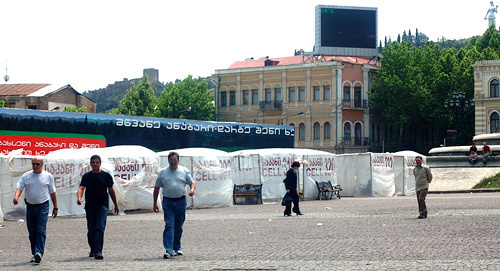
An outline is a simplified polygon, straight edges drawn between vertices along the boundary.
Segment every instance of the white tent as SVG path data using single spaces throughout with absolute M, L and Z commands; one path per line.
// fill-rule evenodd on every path
M 183 166 L 189 169 L 196 184 L 196 190 L 195 194 L 192 198 L 188 198 L 188 207 L 198 208 L 217 207 L 224 207 L 232 205 L 233 180 L 231 174 L 232 161 L 231 157 L 228 153 L 223 151 L 205 148 L 188 148 L 184 149 L 172 150 L 178 152 L 180 157 L 179 165 Z M 168 154 L 170 151 L 158 152 L 160 168 L 164 168 L 169 166 L 168 161 Z
M 341 186 L 342 190 L 342 195 L 347 196 L 354 196 L 358 197 L 369 196 L 394 196 L 396 191 L 395 180 L 395 166 L 393 154 L 371 153 L 361 153 L 359 154 L 346 154 L 337 156 L 337 170 L 338 182 Z
M 122 211 L 129 209 L 152 209 L 152 193 L 158 170 L 158 158 L 154 152 L 146 148 L 138 146 L 117 146 L 101 149 L 64 149 L 52 152 L 44 157 L 44 169 L 54 176 L 58 201 L 59 215 L 84 215 L 84 204 L 77 206 L 77 191 L 83 174 L 91 170 L 90 163 L 90 157 L 95 154 L 99 155 L 102 161 L 101 169 L 111 174 L 114 178 L 114 189 L 116 193 L 119 206 Z M 2 206 L 6 212 L 15 210 L 12 200 L 15 190 L 15 185 L 24 172 L 31 170 L 31 156 L 24 156 L 16 155 L 3 160 L 0 165 L 2 184 Z M 16 208 L 24 208 L 24 192 L 20 203 Z M 114 207 L 111 200 L 110 208 Z
M 279 202 L 285 193 L 283 180 L 293 161 L 299 161 L 302 165 L 299 169 L 298 176 L 299 182 L 298 187 L 301 191 L 305 200 L 315 200 L 318 196 L 316 182 L 331 181 L 332 185 L 341 184 L 341 196 L 387 196 L 415 194 L 415 183 L 412 171 L 415 165 L 414 160 L 418 153 L 405 151 L 392 154 L 369 153 L 336 155 L 331 153 L 307 149 L 268 149 L 246 150 L 229 153 L 213 149 L 195 148 L 174 150 L 180 154 L 180 165 L 187 167 L 191 172 L 198 188 L 194 197 L 188 199 L 188 205 L 195 208 L 224 207 L 232 205 L 233 184 L 262 184 L 262 198 L 264 202 Z M 117 146 L 103 149 L 66 149 L 53 152 L 44 157 L 44 169 L 53 174 L 56 184 L 60 215 L 84 215 L 83 205 L 77 205 L 76 193 L 83 174 L 91 170 L 89 163 L 90 157 L 95 154 L 100 155 L 102 160 L 102 169 L 110 173 L 114 178 L 118 201 L 121 210 L 134 209 L 152 210 L 152 200 L 154 185 L 160 168 L 168 167 L 168 152 L 155 153 L 147 148 L 136 146 Z M 22 150 L 17 150 L 5 155 L 0 155 L 0 210 L 7 218 L 13 213 L 23 214 L 25 206 L 23 200 L 15 207 L 12 202 L 15 191 L 15 185 L 24 172 L 31 170 L 31 156 L 22 156 Z M 114 207 L 110 201 L 110 208 Z
M 421 156 L 423 159 L 423 164 L 426 164 L 426 156 L 416 152 L 412 151 L 402 151 L 394 153 L 394 157 L 403 157 L 403 168 L 398 170 L 398 172 L 402 172 L 403 178 L 402 193 L 405 195 L 416 195 L 415 184 L 415 178 L 413 174 L 413 170 L 416 165 L 415 160 L 416 156 Z
M 306 149 L 297 149 L 278 148 L 274 149 L 266 149 L 246 150 L 230 153 L 233 157 L 233 176 L 235 184 L 262 184 L 262 195 L 263 201 L 279 201 L 286 192 L 283 181 L 293 161 L 299 161 L 302 165 L 299 169 L 298 175 L 299 183 L 297 188 L 303 192 L 304 199 L 316 199 L 318 196 L 316 181 L 331 181 L 333 186 L 337 184 L 335 169 L 335 155 L 331 153 L 321 151 Z

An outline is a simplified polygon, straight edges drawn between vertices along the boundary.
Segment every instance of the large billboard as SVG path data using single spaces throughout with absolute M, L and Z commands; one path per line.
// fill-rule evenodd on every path
M 315 11 L 316 26 L 315 33 L 315 51 L 323 54 L 334 55 L 365 56 L 373 56 L 377 55 L 377 8 L 369 7 L 336 6 L 328 5 L 317 5 Z
M 15 149 L 23 149 L 27 155 L 44 155 L 53 150 L 65 148 L 99 148 L 120 145 L 139 145 L 157 151 L 197 147 L 234 151 L 244 149 L 275 148 L 294 148 L 294 128 L 290 126 L 201 121 L 178 119 L 171 119 L 116 115 L 28 110 L 0 108 L 0 153 L 6 154 Z

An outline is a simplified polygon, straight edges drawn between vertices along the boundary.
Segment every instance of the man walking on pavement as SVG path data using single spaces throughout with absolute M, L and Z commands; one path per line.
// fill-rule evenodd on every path
M 166 252 L 162 258 L 168 259 L 175 255 L 183 255 L 181 248 L 181 240 L 185 218 L 186 207 L 187 203 L 186 198 L 186 185 L 190 186 L 189 196 L 193 196 L 196 186 L 190 172 L 187 168 L 178 165 L 179 161 L 179 154 L 176 152 L 170 152 L 168 156 L 169 167 L 162 169 L 159 173 L 155 184 L 153 197 L 153 209 L 157 214 L 159 210 L 157 203 L 160 188 L 162 188 L 162 193 L 163 197 L 162 204 L 164 215 L 165 226 L 163 234 L 163 244 Z
M 85 207 L 88 233 L 87 233 L 88 243 L 90 247 L 89 257 L 93 257 L 97 260 L 102 260 L 103 256 L 102 252 L 103 248 L 104 234 L 109 206 L 108 190 L 115 207 L 114 212 L 117 216 L 119 213 L 119 209 L 116 198 L 116 194 L 113 185 L 113 177 L 108 173 L 101 170 L 101 158 L 97 155 L 93 155 L 90 159 L 92 170 L 84 174 L 77 193 L 77 204 L 81 205 L 83 201 L 82 197 L 85 191 Z
M 413 171 L 415 178 L 415 186 L 418 203 L 419 210 L 420 216 L 419 214 L 418 219 L 422 219 L 427 218 L 427 212 L 425 200 L 428 192 L 429 184 L 432 180 L 432 174 L 430 168 L 422 164 L 422 157 L 418 155 L 415 159 L 416 165 Z
M 49 198 L 52 200 L 53 206 L 52 218 L 57 217 L 58 212 L 56 190 L 53 176 L 48 172 L 43 170 L 43 160 L 37 157 L 32 159 L 32 170 L 24 174 L 17 183 L 15 195 L 12 203 L 16 206 L 19 202 L 19 198 L 23 190 L 26 190 L 25 196 L 26 212 L 26 223 L 28 230 L 32 256 L 31 262 L 40 263 L 44 252 L 46 237 L 46 226 L 49 214 Z

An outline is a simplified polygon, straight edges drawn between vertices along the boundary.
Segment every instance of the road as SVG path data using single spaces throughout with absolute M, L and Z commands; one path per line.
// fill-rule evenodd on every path
M 26 225 L 15 221 L 5 221 L 0 229 L 0 270 L 157 270 L 161 269 L 178 270 L 500 270 L 500 193 L 463 193 L 459 194 L 430 194 L 427 201 L 429 212 L 428 218 L 419 220 L 416 196 L 353 198 L 301 202 L 301 209 L 305 216 L 283 217 L 283 207 L 276 203 L 257 205 L 241 205 L 225 208 L 200 209 L 188 210 L 182 242 L 184 255 L 167 260 L 161 259 L 164 252 L 162 245 L 163 215 L 147 212 L 108 217 L 104 247 L 104 261 L 98 261 L 87 257 L 89 250 L 86 241 L 86 225 L 83 217 L 49 219 L 45 257 L 39 265 L 28 262 L 30 257 Z

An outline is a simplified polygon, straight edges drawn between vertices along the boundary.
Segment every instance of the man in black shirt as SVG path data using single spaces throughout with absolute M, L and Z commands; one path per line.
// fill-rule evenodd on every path
M 77 202 L 78 206 L 82 204 L 82 197 L 85 191 L 85 206 L 88 232 L 87 235 L 90 248 L 89 257 L 93 257 L 98 260 L 104 259 L 102 253 L 103 247 L 104 234 L 107 216 L 109 208 L 108 190 L 115 207 L 114 211 L 118 216 L 119 210 L 116 198 L 116 194 L 113 188 L 113 177 L 108 173 L 100 169 L 101 163 L 101 158 L 97 155 L 93 155 L 90 160 L 92 170 L 84 174 L 79 188 L 77 194 L 78 197 Z

